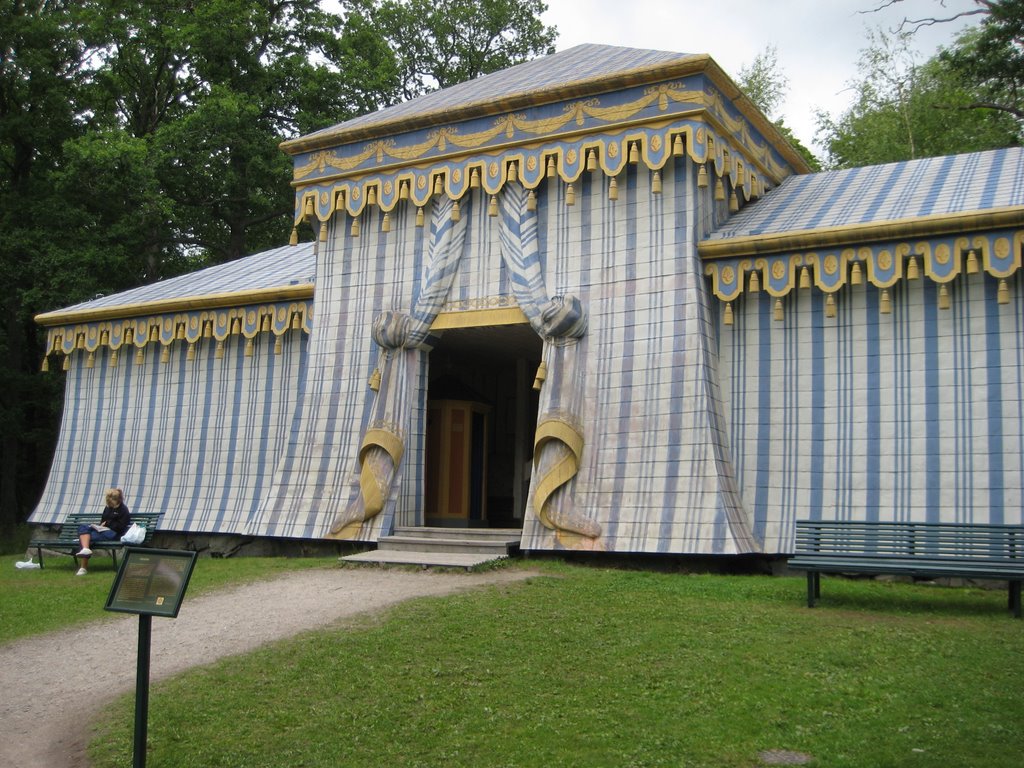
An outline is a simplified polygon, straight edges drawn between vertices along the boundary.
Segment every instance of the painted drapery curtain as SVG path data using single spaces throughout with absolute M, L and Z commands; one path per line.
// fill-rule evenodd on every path
M 381 312 L 373 322 L 372 335 L 381 351 L 377 370 L 373 376 L 375 388 L 369 420 L 360 443 L 358 458 L 360 470 L 346 506 L 332 522 L 329 537 L 342 539 L 356 538 L 363 523 L 382 511 L 392 490 L 396 474 L 406 449 L 413 401 L 416 396 L 415 378 L 418 356 L 425 347 L 431 325 L 444 304 L 463 255 L 471 204 L 468 197 L 461 205 L 463 215 L 455 215 L 456 203 L 444 196 L 435 200 L 431 221 L 427 263 L 420 290 L 409 313 L 392 310 Z
M 587 314 L 581 300 L 573 295 L 549 296 L 545 286 L 539 245 L 537 216 L 530 208 L 527 191 L 519 184 L 509 183 L 503 189 L 500 206 L 500 243 L 502 256 L 517 302 L 533 328 L 544 340 L 544 352 L 537 383 L 541 388 L 538 422 L 534 442 L 534 468 L 530 498 L 532 509 L 544 526 L 554 531 L 559 542 L 569 548 L 600 549 L 601 526 L 575 507 L 572 494 L 573 480 L 578 472 L 585 443 L 582 414 L 584 385 L 580 344 L 587 332 Z

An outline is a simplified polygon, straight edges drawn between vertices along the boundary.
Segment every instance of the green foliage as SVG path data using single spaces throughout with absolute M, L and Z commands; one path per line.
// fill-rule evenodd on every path
M 991 109 L 1004 112 L 1019 121 L 1024 120 L 1024 0 L 976 0 L 977 5 L 987 11 L 979 29 L 970 31 L 959 39 L 954 47 L 939 54 L 939 59 L 954 70 L 966 81 L 974 85 L 976 100 L 966 107 L 976 109 Z
M 829 167 L 850 167 L 1004 147 L 1019 143 L 1019 126 L 1008 114 L 990 110 L 979 111 L 970 107 L 981 97 L 979 87 L 967 80 L 940 53 L 919 66 L 908 48 L 909 35 L 888 36 L 875 32 L 868 48 L 863 51 L 859 67 L 864 78 L 851 84 L 855 97 L 853 106 L 837 118 L 823 113 L 818 116 L 818 133 L 827 149 Z M 958 50 L 970 47 L 973 36 L 969 33 L 957 41 Z
M 816 765 L 842 767 L 966 765 L 1017 766 L 1024 739 L 1018 726 L 1024 713 L 1024 692 L 1005 681 L 1024 649 L 1020 625 L 1005 614 L 1005 593 L 827 579 L 822 607 L 806 609 L 802 579 L 619 572 L 593 568 L 559 568 L 556 576 L 449 597 L 418 600 L 352 627 L 306 634 L 241 658 L 225 660 L 156 686 L 151 697 L 150 759 L 163 766 L 395 765 L 410 766 L 755 766 L 762 750 L 792 750 L 812 755 Z M 131 696 L 106 713 L 92 756 L 97 768 L 128 763 L 132 735 Z
M 784 119 L 776 114 L 786 96 L 790 84 L 778 61 L 776 46 L 769 45 L 758 53 L 750 64 L 741 67 L 737 80 L 737 84 L 754 105 L 773 121 L 775 126 L 795 150 L 801 155 L 812 171 L 820 170 L 820 162 L 807 147 L 802 144 L 784 122 Z
M 45 557 L 44 568 L 36 570 L 19 570 L 14 567 L 14 562 L 26 559 L 25 555 L 0 557 L 0 644 L 42 633 L 71 628 L 86 622 L 112 618 L 104 608 L 115 574 L 111 557 L 104 553 L 92 558 L 88 577 L 74 576 L 77 567 L 70 556 L 52 555 Z M 336 566 L 337 558 L 263 558 L 237 557 L 228 559 L 199 558 L 190 583 L 187 597 L 192 598 L 219 588 L 273 577 L 289 571 Z
M 512 66 L 537 56 L 553 52 L 557 29 L 543 25 L 539 17 L 548 9 L 543 0 L 348 0 L 343 3 L 352 17 L 368 21 L 381 35 L 395 55 L 400 76 L 402 97 L 408 99 L 433 89 L 446 87 Z

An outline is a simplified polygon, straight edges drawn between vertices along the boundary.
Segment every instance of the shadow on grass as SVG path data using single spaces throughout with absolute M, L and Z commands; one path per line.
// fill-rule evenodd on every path
M 1014 618 L 1009 610 L 1006 589 L 984 589 L 977 587 L 956 587 L 927 583 L 903 584 L 899 583 L 869 582 L 863 585 L 854 580 L 834 578 L 830 580 L 823 577 L 821 583 L 821 594 L 812 610 L 847 610 L 888 616 L 903 615 L 931 615 L 937 618 L 997 617 Z M 853 584 L 859 584 L 856 590 L 849 588 Z

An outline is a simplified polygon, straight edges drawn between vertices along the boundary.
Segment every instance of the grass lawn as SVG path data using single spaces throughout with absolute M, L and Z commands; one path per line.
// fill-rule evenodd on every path
M 823 603 L 807 610 L 803 578 L 667 574 L 543 564 L 544 575 L 519 584 L 403 604 L 384 615 L 344 628 L 312 633 L 154 685 L 149 707 L 150 764 L 165 767 L 489 766 L 759 766 L 761 751 L 790 750 L 813 756 L 816 766 L 1019 766 L 1024 749 L 1024 689 L 1016 675 L 1024 658 L 1024 623 L 1008 617 L 1005 592 L 823 578 Z M 130 764 L 134 697 L 127 696 L 107 713 L 92 756 L 98 768 Z
M 103 553 L 92 558 L 89 576 L 75 577 L 76 567 L 69 556 L 46 556 L 45 568 L 37 570 L 18 570 L 13 566 L 16 561 L 25 559 L 24 555 L 0 557 L 0 644 L 22 637 L 72 626 L 88 621 L 118 616 L 103 610 L 116 573 L 109 555 Z M 338 558 L 314 559 L 254 558 L 210 559 L 200 558 L 188 586 L 188 597 L 233 583 L 242 583 L 276 575 L 286 570 L 335 565 Z

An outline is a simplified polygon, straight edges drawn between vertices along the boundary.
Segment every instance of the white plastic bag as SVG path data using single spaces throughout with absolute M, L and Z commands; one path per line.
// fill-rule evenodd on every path
M 134 522 L 121 538 L 121 541 L 128 545 L 140 544 L 144 542 L 146 534 L 146 529 Z
M 30 557 L 28 561 L 23 562 L 18 560 L 15 564 L 16 569 L 37 569 L 41 568 L 41 565 L 33 562 L 32 557 Z

